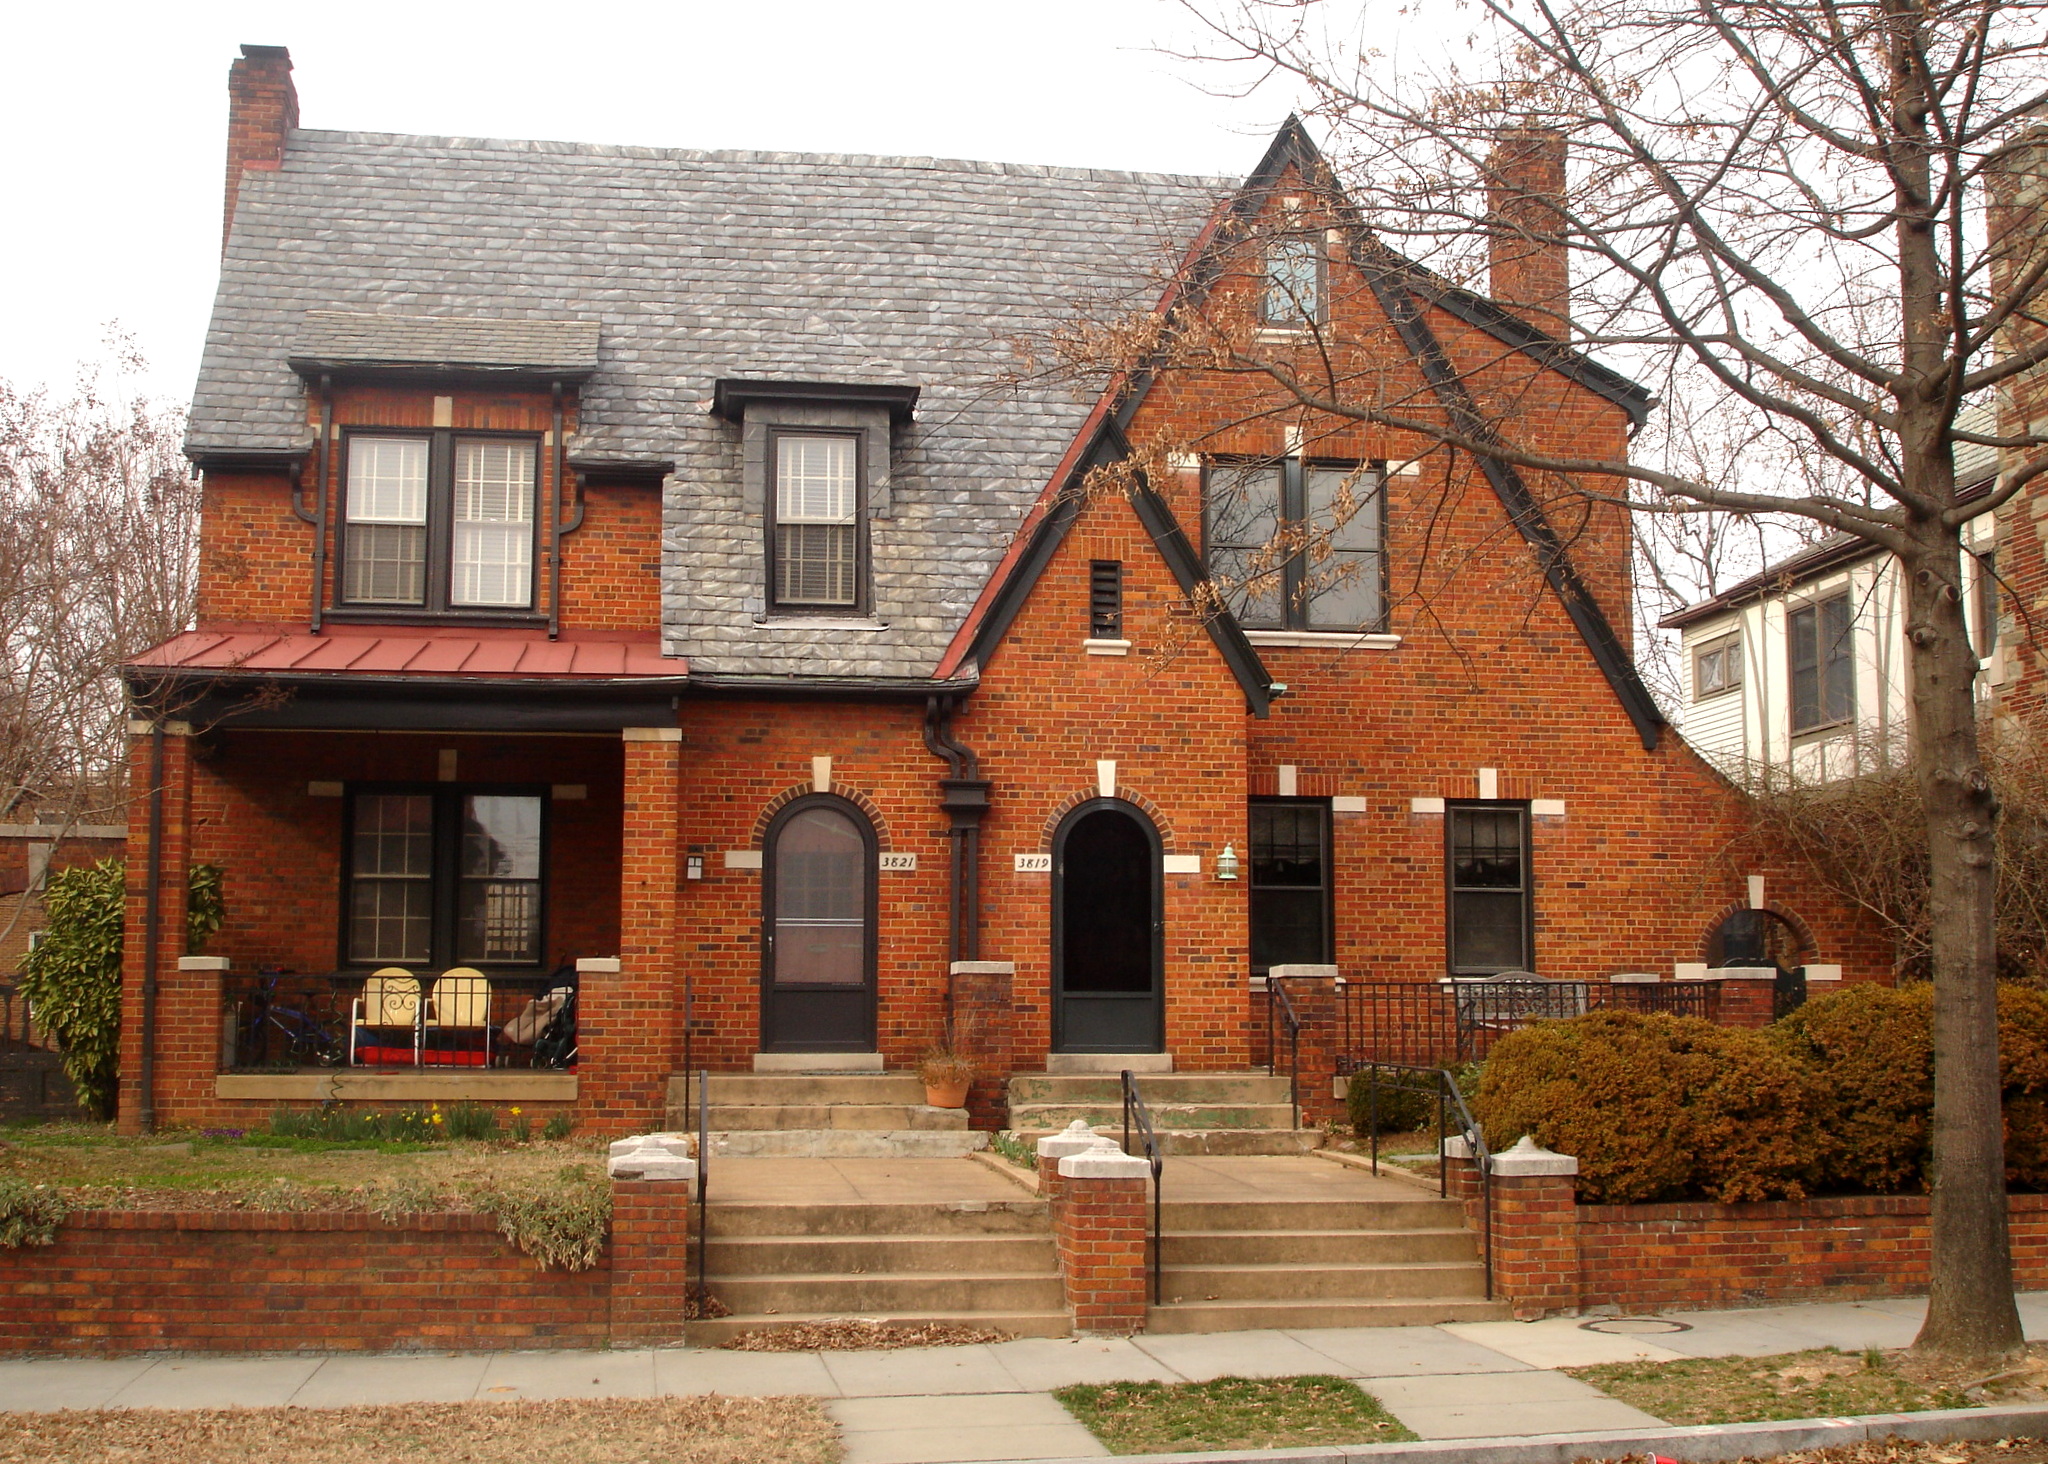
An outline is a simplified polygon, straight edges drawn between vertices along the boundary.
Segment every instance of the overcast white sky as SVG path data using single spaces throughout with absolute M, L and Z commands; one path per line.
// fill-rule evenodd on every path
M 0 134 L 10 139 L 10 220 L 0 239 L 8 296 L 0 322 L 0 376 L 22 385 L 67 383 L 77 361 L 102 358 L 106 323 L 118 320 L 149 358 L 148 390 L 178 399 L 188 396 L 216 280 L 227 68 L 242 42 L 289 45 L 306 127 L 661 145 L 915 154 L 1226 175 L 1246 173 L 1289 106 L 1284 94 L 1229 101 L 1203 92 L 1196 69 L 1157 51 L 1188 39 L 1190 22 L 1171 0 L 892 0 L 876 5 L 800 0 L 452 4 L 371 0 L 321 6 L 205 0 L 174 4 L 85 2 L 18 6 L 8 21 L 9 65 L 0 96 Z

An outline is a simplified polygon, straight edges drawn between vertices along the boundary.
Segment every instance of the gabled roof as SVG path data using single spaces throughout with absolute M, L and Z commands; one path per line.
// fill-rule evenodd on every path
M 487 321 L 596 332 L 595 358 L 569 454 L 580 469 L 673 462 L 663 533 L 664 647 L 707 677 L 836 679 L 928 677 L 1056 462 L 1087 418 L 1090 403 L 1018 369 L 1015 338 L 1063 324 L 1108 301 L 1150 302 L 1162 271 L 1231 185 L 1228 180 L 919 158 L 674 150 L 298 130 L 279 169 L 244 175 L 194 403 L 187 450 L 215 461 L 288 457 L 307 448 L 304 386 L 288 364 L 313 314 Z M 873 537 L 874 619 L 860 624 L 763 625 L 760 506 L 741 493 L 740 425 L 712 414 L 719 379 L 919 387 L 915 419 L 897 429 L 886 513 Z

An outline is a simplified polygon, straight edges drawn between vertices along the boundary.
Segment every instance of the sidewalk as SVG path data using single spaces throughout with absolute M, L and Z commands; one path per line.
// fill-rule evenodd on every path
M 692 1348 L 607 1351 L 234 1358 L 191 1356 L 0 1361 L 0 1410 L 305 1406 L 706 1394 L 818 1396 L 842 1428 L 848 1464 L 933 1464 L 937 1462 L 1104 1457 L 1107 1452 L 1049 1393 L 1069 1383 L 1323 1373 L 1354 1379 L 1424 1440 L 1482 1439 L 1655 1427 L 1658 1421 L 1554 1369 L 1618 1361 L 1718 1355 L 1765 1355 L 1827 1345 L 1851 1350 L 1907 1345 L 1918 1328 L 1925 1301 L 1900 1299 L 1664 1315 L 1659 1321 L 1596 1318 L 1450 1324 L 1436 1327 L 1270 1331 L 1107 1340 L 1023 1339 L 993 1345 L 877 1352 L 744 1353 Z M 2030 1339 L 2048 1338 L 2048 1292 L 2021 1294 L 2019 1307 Z

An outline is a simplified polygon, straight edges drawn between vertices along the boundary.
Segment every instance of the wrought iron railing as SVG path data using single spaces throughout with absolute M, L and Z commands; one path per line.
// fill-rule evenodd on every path
M 708 1245 L 706 1222 L 708 1195 L 709 1122 L 708 1117 L 708 1071 L 686 1070 L 691 1072 L 696 1087 L 696 1155 L 697 1163 L 695 1203 L 696 1213 L 696 1291 L 693 1299 L 699 1316 L 709 1316 L 709 1294 L 706 1282 Z
M 1479 1125 L 1471 1113 L 1453 1073 L 1443 1068 L 1418 1065 L 1372 1062 L 1361 1067 L 1351 1081 L 1369 1084 L 1368 1107 L 1372 1172 L 1377 1175 L 1380 1169 L 1378 1118 L 1383 1091 L 1417 1092 L 1435 1101 L 1439 1194 L 1447 1197 L 1449 1168 L 1444 1142 L 1452 1136 L 1452 1122 L 1455 1117 L 1457 1134 L 1468 1145 L 1478 1182 L 1486 1299 L 1494 1299 L 1492 1157 Z
M 1372 1062 L 1429 1067 L 1456 1065 L 1484 1058 L 1501 1035 L 1538 1020 L 1568 1017 L 1592 1010 L 1613 1009 L 1715 1018 L 1720 1007 L 1718 981 L 1655 982 L 1556 981 L 1534 978 L 1437 981 L 1349 980 L 1337 986 L 1336 1066 L 1339 1073 L 1355 1071 Z
M 229 1072 L 273 1072 L 315 1068 L 574 1068 L 577 1057 L 577 975 L 572 964 L 547 975 L 487 976 L 471 972 L 380 978 L 368 973 L 305 974 L 271 970 L 223 979 L 220 1068 Z
M 1284 985 L 1284 979 L 1268 975 L 1265 980 L 1266 1002 L 1267 1067 L 1269 1074 L 1277 1074 L 1277 1057 L 1280 1033 L 1283 1024 L 1288 1042 L 1290 1093 L 1293 1127 L 1300 1128 L 1299 1055 L 1302 1021 Z
M 1123 1112 L 1123 1151 L 1130 1155 L 1134 1127 L 1150 1167 L 1152 1183 L 1152 1217 L 1149 1250 L 1152 1304 L 1159 1305 L 1162 1293 L 1161 1186 L 1163 1158 L 1153 1119 L 1130 1070 L 1121 1072 Z

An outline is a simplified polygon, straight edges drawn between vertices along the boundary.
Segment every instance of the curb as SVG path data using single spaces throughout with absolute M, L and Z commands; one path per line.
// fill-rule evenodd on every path
M 1700 1464 L 1877 1441 L 1889 1437 L 1928 1442 L 2048 1437 L 2048 1403 L 1757 1423 L 1539 1435 L 1501 1439 L 1460 1439 L 1329 1447 L 1119 1456 L 1121 1464 L 1560 1464 L 1649 1454 Z M 1088 1459 L 997 1460 L 997 1464 L 1092 1464 Z

